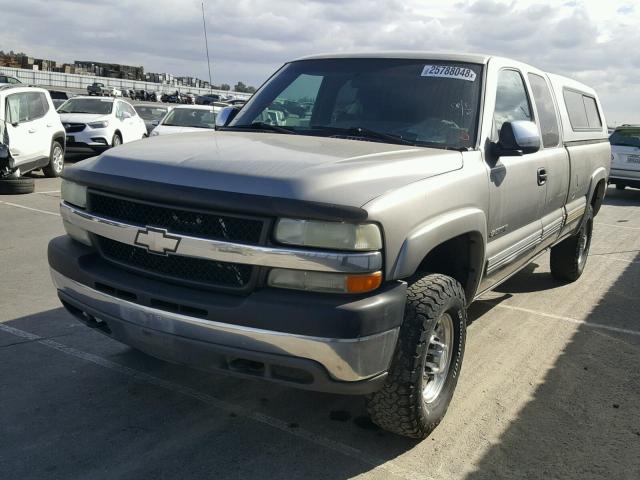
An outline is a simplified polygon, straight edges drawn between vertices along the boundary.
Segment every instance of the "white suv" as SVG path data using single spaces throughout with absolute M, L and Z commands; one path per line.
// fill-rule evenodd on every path
M 66 141 L 69 149 L 86 148 L 99 151 L 145 137 L 147 133 L 144 121 L 129 103 L 120 99 L 106 97 L 84 96 L 80 96 L 69 99 L 57 109 L 66 132 Z
M 0 86 L 0 193 L 27 193 L 33 190 L 33 178 L 19 178 L 29 171 L 41 168 L 47 177 L 56 177 L 60 175 L 64 167 L 65 132 L 47 89 L 13 85 Z

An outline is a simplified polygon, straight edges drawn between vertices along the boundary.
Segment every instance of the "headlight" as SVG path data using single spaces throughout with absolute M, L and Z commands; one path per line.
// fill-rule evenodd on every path
M 97 121 L 99 122 L 94 122 L 88 123 L 88 126 L 91 128 L 105 128 L 108 126 L 109 122 L 107 121 Z
M 344 274 L 320 272 L 293 270 L 275 268 L 270 271 L 268 278 L 268 285 L 274 287 L 318 292 L 335 293 L 364 293 L 372 291 L 378 288 L 382 282 L 382 272 L 377 272 L 366 274 Z
M 78 184 L 67 180 L 63 179 L 61 185 L 61 195 L 63 200 L 77 207 L 82 208 L 86 208 L 87 187 Z
M 382 248 L 382 241 L 379 228 L 373 224 L 357 224 L 281 218 L 278 222 L 275 231 L 275 238 L 280 243 L 340 250 L 378 250 Z

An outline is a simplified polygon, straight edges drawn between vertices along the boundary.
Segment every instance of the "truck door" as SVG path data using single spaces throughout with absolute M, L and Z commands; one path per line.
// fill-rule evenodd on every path
M 548 80 L 542 72 L 528 72 L 527 77 L 532 95 L 536 113 L 536 122 L 541 133 L 542 148 L 539 154 L 540 160 L 544 162 L 546 189 L 546 196 L 542 214 L 542 240 L 538 249 L 540 250 L 552 244 L 560 234 L 564 219 L 564 206 L 567 199 L 570 177 L 570 166 L 568 153 L 561 142 L 557 108 L 553 98 Z
M 5 102 L 5 111 L 6 129 L 9 142 L 9 150 L 15 162 L 15 166 L 19 168 L 23 165 L 31 164 L 38 159 L 39 151 L 39 146 L 37 142 L 37 127 L 36 122 L 30 120 L 29 105 L 29 94 L 25 92 L 8 95 Z
M 543 152 L 539 152 L 517 156 L 501 156 L 493 159 L 488 148 L 484 157 L 489 168 L 489 205 L 487 259 L 485 275 L 481 288 L 483 290 L 505 278 L 530 260 L 541 240 L 542 230 L 542 214 L 545 208 L 546 192 L 546 183 L 544 179 L 546 163 Z M 496 77 L 495 105 L 493 111 L 492 130 L 489 140 L 497 141 L 503 123 L 523 120 L 534 121 L 533 110 L 523 74 L 518 68 L 504 67 L 495 72 Z

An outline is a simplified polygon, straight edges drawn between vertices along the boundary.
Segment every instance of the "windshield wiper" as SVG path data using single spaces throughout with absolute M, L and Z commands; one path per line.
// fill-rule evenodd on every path
M 335 132 L 337 134 L 352 137 L 358 137 L 371 139 L 375 139 L 391 143 L 404 145 L 417 146 L 414 142 L 402 138 L 402 136 L 380 132 L 365 128 L 359 127 L 354 127 L 344 128 L 325 126 L 313 126 L 312 129 L 321 129 Z
M 254 122 L 248 125 L 237 125 L 226 127 L 222 127 L 218 130 L 233 130 L 237 129 L 242 130 L 266 130 L 268 131 L 286 134 L 292 134 L 297 135 L 298 133 L 291 129 L 276 125 L 269 124 L 262 122 Z

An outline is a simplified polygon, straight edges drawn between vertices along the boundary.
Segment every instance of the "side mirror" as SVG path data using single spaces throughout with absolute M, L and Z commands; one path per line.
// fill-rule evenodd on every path
M 513 122 L 504 122 L 501 128 L 498 142 L 491 143 L 491 148 L 493 155 L 497 157 L 504 156 L 519 156 L 534 153 L 540 150 L 541 144 L 541 137 L 537 125 L 529 121 L 517 121 Z
M 155 120 L 150 123 L 154 126 L 158 126 L 160 122 L 159 120 Z
M 127 119 L 132 118 L 132 115 L 128 112 L 124 111 L 126 112 L 122 112 L 121 116 L 123 120 Z
M 215 124 L 216 128 L 219 127 L 223 127 L 229 125 L 230 123 L 235 117 L 240 110 L 240 108 L 233 106 L 225 107 L 217 113 L 215 120 Z

